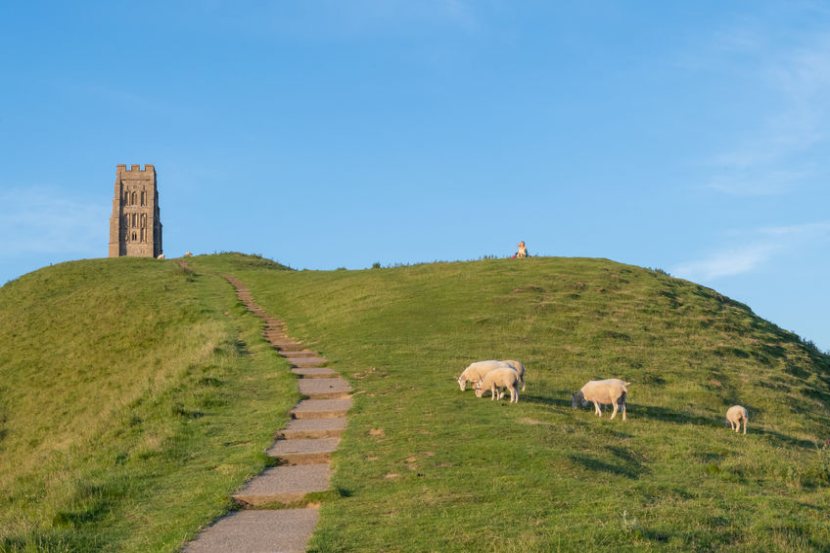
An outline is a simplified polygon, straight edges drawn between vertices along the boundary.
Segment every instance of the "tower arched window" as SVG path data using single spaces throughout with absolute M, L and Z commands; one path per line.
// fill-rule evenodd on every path
M 140 196 L 140 205 L 142 206 L 146 206 L 146 191 L 144 190 L 142 190 Z
M 137 235 L 136 231 L 133 231 L 132 234 L 132 240 L 135 241 L 137 240 Z
M 131 226 L 132 228 L 136 228 L 137 226 L 137 214 L 135 213 L 133 213 L 131 217 Z
M 131 195 L 131 203 L 132 205 L 136 205 L 137 201 L 137 195 L 135 191 L 133 191 Z
M 140 227 L 142 228 L 146 228 L 146 214 L 141 214 L 140 219 Z

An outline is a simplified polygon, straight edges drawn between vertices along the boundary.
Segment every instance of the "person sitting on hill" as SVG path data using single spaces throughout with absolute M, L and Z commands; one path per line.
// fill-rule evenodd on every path
M 514 255 L 513 258 L 524 258 L 528 257 L 528 254 L 526 246 L 524 241 L 520 241 L 517 246 L 517 251 Z

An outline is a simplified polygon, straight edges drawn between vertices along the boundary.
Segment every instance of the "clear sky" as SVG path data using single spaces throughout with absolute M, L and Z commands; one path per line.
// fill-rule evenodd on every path
M 0 12 L 0 283 L 52 262 L 107 255 L 108 225 L 116 164 L 153 163 L 158 170 L 165 253 L 169 256 L 231 250 L 262 254 L 297 268 L 325 269 L 510 255 L 523 239 L 533 255 L 601 257 L 663 270 L 714 288 L 749 305 L 760 315 L 830 350 L 828 275 L 830 271 L 830 6 L 827 2 L 690 0 L 683 2 L 625 1 L 301 0 L 107 1 L 95 2 L 1 2 Z

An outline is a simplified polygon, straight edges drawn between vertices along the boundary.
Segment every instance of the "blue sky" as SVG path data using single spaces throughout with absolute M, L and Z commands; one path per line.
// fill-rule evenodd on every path
M 0 4 L 0 206 L 0 283 L 52 262 L 106 255 L 109 211 L 116 164 L 152 163 L 157 167 L 167 256 L 233 250 L 264 254 L 296 268 L 324 269 L 509 255 L 523 239 L 533 255 L 602 257 L 663 270 L 714 288 L 751 306 L 758 314 L 830 350 L 830 294 L 826 293 L 830 239 L 830 8 L 825 2 L 622 1 L 532 2 L 442 0 L 256 1 L 8 2 Z

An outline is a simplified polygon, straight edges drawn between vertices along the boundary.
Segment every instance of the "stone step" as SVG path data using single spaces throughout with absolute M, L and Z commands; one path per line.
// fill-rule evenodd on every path
M 294 351 L 303 351 L 307 348 L 302 344 L 291 339 L 287 337 L 275 337 L 269 340 L 273 345 L 283 351 L 289 352 Z
M 226 553 L 230 552 L 263 553 L 304 553 L 319 518 L 318 509 L 282 509 L 280 510 L 255 510 L 239 511 L 224 517 L 203 531 L 183 549 L 183 553 Z
M 352 404 L 351 397 L 347 399 L 307 399 L 299 402 L 291 413 L 294 419 L 314 419 L 321 418 L 340 417 L 344 416 Z
M 287 439 L 277 440 L 273 446 L 265 452 L 268 456 L 280 459 L 290 465 L 299 465 L 328 463 L 331 458 L 331 454 L 335 451 L 340 440 L 339 438 L 335 437 L 331 438 L 295 439 Z
M 300 351 L 296 351 L 286 352 L 285 356 L 293 358 L 302 358 L 317 357 L 321 356 L 316 352 L 311 350 L 304 350 Z
M 342 378 L 318 378 L 314 379 L 302 379 L 298 382 L 300 394 L 313 399 L 341 399 L 347 397 L 349 393 L 352 389 L 348 382 Z
M 278 433 L 278 437 L 286 439 L 306 439 L 315 438 L 338 437 L 342 434 L 346 427 L 347 419 L 344 417 L 332 417 L 334 418 L 310 419 L 293 419 L 289 421 L 285 428 Z
M 284 357 L 296 368 L 304 368 L 321 367 L 327 364 L 327 360 L 322 357 L 302 357 L 296 358 L 289 354 Z
M 271 503 L 279 503 L 288 504 L 301 501 L 308 493 L 325 491 L 329 488 L 330 476 L 330 469 L 329 464 L 306 464 L 293 466 L 289 465 L 275 467 L 267 469 L 247 483 L 243 489 L 233 495 L 233 499 L 238 503 L 245 505 L 256 506 Z
M 291 372 L 305 379 L 330 378 L 337 375 L 336 371 L 330 368 L 295 368 L 291 369 Z

